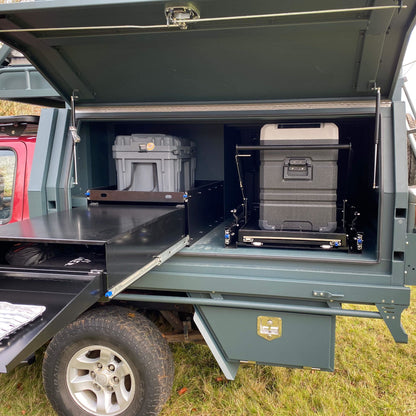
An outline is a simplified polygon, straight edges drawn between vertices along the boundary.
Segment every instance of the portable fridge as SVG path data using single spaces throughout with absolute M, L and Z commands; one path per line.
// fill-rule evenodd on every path
M 261 150 L 260 155 L 260 202 L 259 227 L 264 230 L 322 232 L 331 233 L 337 229 L 336 213 L 337 191 L 338 149 L 314 148 L 307 148 L 311 145 L 337 145 L 339 141 L 338 127 L 333 123 L 313 123 L 311 124 L 267 124 L 262 127 L 260 135 L 260 145 L 275 145 L 282 146 L 282 150 Z M 285 146 L 290 146 L 291 150 L 285 150 Z

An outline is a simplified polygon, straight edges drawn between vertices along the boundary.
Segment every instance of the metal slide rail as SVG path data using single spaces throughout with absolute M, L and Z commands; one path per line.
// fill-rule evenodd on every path
M 113 298 L 133 283 L 139 279 L 152 269 L 162 264 L 185 247 L 189 244 L 189 236 L 187 236 L 182 239 L 158 255 L 154 257 L 154 259 L 139 269 L 111 288 L 106 292 L 105 297 L 109 299 Z

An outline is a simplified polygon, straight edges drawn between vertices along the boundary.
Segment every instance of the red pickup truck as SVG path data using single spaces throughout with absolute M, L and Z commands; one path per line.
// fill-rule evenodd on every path
M 27 195 L 36 139 L 36 134 L 39 116 L 17 116 L 7 117 L 0 117 L 0 224 L 15 222 L 29 217 L 29 208 Z

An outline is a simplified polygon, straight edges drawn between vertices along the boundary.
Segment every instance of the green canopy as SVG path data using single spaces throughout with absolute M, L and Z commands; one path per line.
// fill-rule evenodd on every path
M 416 0 L 395 1 L 389 0 L 316 0 L 199 0 L 190 5 L 186 2 L 131 0 L 59 0 L 0 5 L 0 40 L 21 51 L 66 100 L 77 90 L 78 105 L 126 104 L 137 103 L 210 102 L 351 98 L 373 96 L 373 87 L 380 87 L 382 97 L 391 97 L 416 13 Z M 171 21 L 167 26 L 166 7 Z

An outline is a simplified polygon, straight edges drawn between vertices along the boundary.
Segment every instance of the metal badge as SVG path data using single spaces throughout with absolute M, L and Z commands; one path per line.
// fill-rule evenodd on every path
M 282 334 L 282 322 L 281 318 L 276 317 L 258 316 L 257 321 L 257 334 L 261 337 L 269 341 L 279 338 Z

